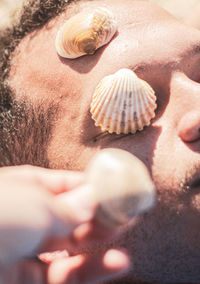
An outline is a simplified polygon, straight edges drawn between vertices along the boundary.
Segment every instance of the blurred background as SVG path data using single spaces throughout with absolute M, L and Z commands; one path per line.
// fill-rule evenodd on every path
M 158 4 L 176 16 L 176 17 L 181 19 L 187 17 L 188 14 L 193 10 L 194 10 L 196 5 L 200 4 L 200 0 L 146 0 L 152 2 L 153 2 Z M 2 28 L 8 25 L 17 18 L 19 12 L 23 1 L 29 1 L 27 0 L 0 0 L 0 28 Z

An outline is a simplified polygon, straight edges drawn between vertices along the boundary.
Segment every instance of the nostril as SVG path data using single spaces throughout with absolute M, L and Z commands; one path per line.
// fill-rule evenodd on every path
M 200 139 L 200 111 L 198 111 L 194 110 L 194 111 L 189 112 L 183 116 L 178 125 L 178 134 L 181 139 L 185 142 L 192 142 L 197 140 Z

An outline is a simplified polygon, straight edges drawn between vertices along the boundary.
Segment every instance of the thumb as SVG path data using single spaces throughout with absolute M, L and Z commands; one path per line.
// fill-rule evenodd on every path
M 75 188 L 84 182 L 84 173 L 80 172 L 61 170 L 55 170 L 39 167 L 28 165 L 23 165 L 21 166 L 4 167 L 0 169 L 1 177 L 14 179 L 17 181 L 21 181 L 36 184 L 46 189 L 50 192 L 54 194 L 59 194 L 71 190 Z
M 32 172 L 32 176 L 38 183 L 44 187 L 50 192 L 54 194 L 59 194 L 74 189 L 79 186 L 84 182 L 84 174 L 83 172 L 79 172 L 62 170 L 55 170 L 36 167 L 33 167 Z
M 94 215 L 95 215 L 96 205 L 95 201 L 92 198 L 90 185 L 83 185 L 73 190 L 62 194 L 53 196 L 53 203 L 52 198 L 49 207 L 51 211 L 51 221 L 52 219 L 50 231 L 48 235 L 41 244 L 38 250 L 38 253 L 49 252 L 57 250 L 67 249 L 66 248 L 72 234 L 76 228 L 80 225 L 88 222 L 93 219 Z
M 52 209 L 55 217 L 55 222 L 53 223 L 52 232 L 53 236 L 65 236 L 69 235 L 73 232 L 75 228 L 81 224 L 91 221 L 94 217 L 97 204 L 91 192 L 92 189 L 90 185 L 85 184 L 71 191 L 54 196 L 54 200 Z

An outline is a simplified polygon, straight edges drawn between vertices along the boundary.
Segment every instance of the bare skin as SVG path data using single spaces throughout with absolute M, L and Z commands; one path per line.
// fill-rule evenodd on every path
M 60 110 L 53 130 L 53 134 L 48 147 L 48 156 L 51 168 L 84 170 L 88 160 L 97 151 L 102 148 L 113 147 L 124 149 L 139 157 L 147 166 L 156 185 L 158 199 L 156 207 L 150 212 L 140 218 L 137 225 L 125 232 L 123 237 L 112 245 L 126 247 L 132 256 L 132 268 L 127 278 L 131 281 L 138 280 L 151 282 L 155 281 L 164 282 L 198 282 L 200 278 L 200 233 L 199 229 L 200 205 L 199 181 L 200 175 L 200 66 L 200 32 L 179 22 L 163 10 L 154 5 L 142 1 L 120 0 L 104 0 L 81 3 L 71 9 L 68 14 L 62 14 L 38 32 L 28 36 L 20 43 L 12 60 L 12 67 L 9 82 L 15 91 L 17 101 L 24 99 L 34 105 L 43 104 L 44 108 L 52 103 L 58 106 Z M 149 126 L 134 135 L 118 136 L 114 134 L 101 135 L 101 130 L 95 126 L 89 112 L 89 106 L 95 87 L 104 76 L 115 72 L 121 68 L 128 68 L 134 70 L 139 77 L 147 81 L 156 92 L 158 106 L 155 118 Z M 94 7 L 104 5 L 113 11 L 119 24 L 118 33 L 110 43 L 96 52 L 93 56 L 85 56 L 75 60 L 62 59 L 56 53 L 54 43 L 57 30 L 67 18 L 85 8 Z

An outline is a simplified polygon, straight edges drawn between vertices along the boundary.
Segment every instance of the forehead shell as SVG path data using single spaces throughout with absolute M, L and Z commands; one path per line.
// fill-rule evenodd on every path
M 148 83 L 141 79 L 132 71 L 128 69 L 121 69 L 113 74 L 103 78 L 97 86 L 93 95 L 90 110 L 91 114 L 96 126 L 100 126 L 103 131 L 107 130 L 110 133 L 122 134 L 134 133 L 138 130 L 142 130 L 146 126 L 150 124 L 151 119 L 155 116 L 156 102 L 156 97 L 154 91 Z
M 63 57 L 73 59 L 82 56 L 86 54 L 93 54 L 97 49 L 106 44 L 110 41 L 116 32 L 117 28 L 117 23 L 112 12 L 107 9 L 108 8 L 100 7 L 92 11 L 82 12 L 74 16 L 68 20 L 66 22 L 60 29 L 57 34 L 55 43 L 58 54 Z

